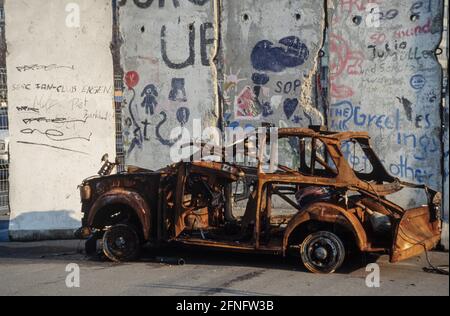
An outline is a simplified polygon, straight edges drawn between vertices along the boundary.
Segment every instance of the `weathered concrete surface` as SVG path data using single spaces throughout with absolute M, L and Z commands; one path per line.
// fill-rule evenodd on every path
M 216 126 L 219 114 L 216 108 L 213 74 L 214 68 L 211 61 L 215 48 L 214 1 L 165 1 L 161 7 L 157 1 L 148 1 L 138 5 L 133 1 L 126 1 L 120 8 L 120 28 L 123 39 L 121 50 L 122 65 L 125 75 L 125 102 L 123 114 L 124 143 L 127 154 L 126 161 L 127 165 L 135 165 L 146 168 L 157 169 L 174 162 L 170 157 L 170 149 L 179 139 L 180 131 L 170 134 L 175 127 L 185 128 L 192 134 L 185 137 L 188 141 L 193 135 L 193 119 L 201 120 L 200 133 L 205 126 Z
M 323 111 L 318 108 L 315 96 L 319 54 L 323 43 L 324 27 L 324 5 L 323 1 L 305 0 L 298 1 L 280 0 L 259 1 L 255 0 L 245 0 L 243 1 L 223 1 L 223 9 L 221 13 L 222 56 L 223 62 L 221 70 L 222 78 L 221 91 L 224 104 L 224 120 L 226 125 L 233 127 L 252 128 L 260 126 L 262 122 L 269 122 L 281 127 L 306 127 L 313 124 L 319 125 L 325 123 Z
M 112 33 L 112 15 L 111 0 L 78 0 L 75 6 L 66 6 L 66 2 L 41 0 L 5 1 L 6 26 L 9 116 L 10 120 L 10 198 L 11 214 L 10 233 L 13 238 L 23 239 L 48 238 L 55 231 L 55 238 L 68 234 L 80 225 L 80 205 L 77 187 L 82 179 L 96 174 L 100 166 L 100 158 L 105 153 L 115 156 L 113 96 L 113 72 L 110 45 Z
M 449 277 L 426 273 L 421 270 L 427 265 L 423 257 L 392 265 L 383 257 L 378 260 L 381 270 L 381 287 L 377 289 L 366 288 L 365 281 L 368 274 L 365 270 L 365 264 L 355 262 L 349 265 L 340 273 L 332 275 L 315 275 L 296 267 L 296 261 L 283 261 L 277 257 L 234 254 L 176 249 L 162 251 L 158 255 L 179 256 L 186 260 L 186 266 L 168 266 L 155 263 L 152 259 L 155 254 L 148 253 L 145 259 L 137 263 L 118 265 L 105 262 L 86 261 L 82 255 L 75 254 L 80 245 L 76 242 L 45 242 L 47 243 L 7 244 L 0 244 L 0 295 L 111 295 L 196 296 L 219 295 L 241 296 L 256 295 L 272 296 L 277 295 L 373 295 L 377 296 L 388 295 L 410 296 L 437 295 L 449 295 Z M 68 289 L 65 284 L 67 274 L 64 269 L 68 263 L 77 263 L 80 267 L 80 289 Z M 448 264 L 449 258 L 447 253 L 431 253 L 431 259 L 435 265 Z
M 406 181 L 426 184 L 436 190 L 442 191 L 441 106 L 441 68 L 434 54 L 439 45 L 442 31 L 442 1 L 386 1 L 382 0 L 364 1 L 328 0 L 329 10 L 330 39 L 329 48 L 331 57 L 330 68 L 330 97 L 329 122 L 332 129 L 339 130 L 361 130 L 370 132 L 376 150 L 390 173 Z M 404 207 L 412 207 L 424 203 L 424 197 L 414 192 L 405 191 L 399 197 Z M 356 155 L 355 160 L 355 169 L 370 171 L 371 167 L 363 155 Z

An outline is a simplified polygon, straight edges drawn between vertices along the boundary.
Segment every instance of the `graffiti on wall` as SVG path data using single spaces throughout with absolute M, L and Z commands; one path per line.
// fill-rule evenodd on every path
M 152 169 L 156 169 L 173 162 L 169 159 L 169 149 L 181 139 L 182 133 L 173 134 L 173 130 L 178 127 L 190 128 L 194 119 L 201 119 L 214 108 L 211 79 L 211 51 L 215 44 L 214 25 L 209 20 L 212 16 L 211 0 L 171 1 L 128 1 L 120 2 L 121 31 L 125 38 L 122 47 L 122 66 L 125 71 L 125 92 L 123 116 L 124 133 L 124 145 L 127 152 L 127 164 L 133 164 Z
M 133 2 L 138 8 L 145 9 L 152 7 L 152 5 L 154 5 L 160 8 L 164 8 L 166 7 L 166 0 L 147 0 L 143 1 L 139 0 L 130 0 L 130 2 Z M 187 0 L 191 3 L 198 6 L 202 6 L 209 2 L 211 0 Z M 179 8 L 180 6 L 180 1 L 183 2 L 183 0 L 168 0 L 167 2 L 172 2 L 173 7 L 175 8 Z M 128 0 L 119 0 L 119 6 L 123 6 L 127 4 Z M 157 5 L 155 4 L 158 3 Z
M 350 76 L 361 76 L 363 73 L 362 65 L 364 61 L 364 55 L 362 50 L 353 50 L 348 41 L 341 36 L 331 33 L 329 47 L 331 59 L 330 66 L 330 86 L 331 84 L 330 95 L 334 98 L 348 98 L 354 96 L 354 91 L 352 85 L 339 84 L 339 78 L 343 76 L 345 77 Z
M 140 94 L 141 101 L 137 101 L 137 94 L 135 88 L 139 83 L 140 77 L 136 71 L 130 71 L 125 76 L 125 82 L 129 91 L 132 95 L 128 105 L 128 111 L 129 117 L 125 118 L 125 134 L 126 143 L 129 144 L 128 151 L 129 156 L 134 150 L 138 149 L 142 150 L 145 142 L 151 140 L 152 135 L 155 135 L 159 142 L 165 146 L 172 146 L 181 139 L 181 135 L 173 139 L 164 138 L 161 133 L 161 128 L 168 122 L 168 114 L 163 109 L 159 114 L 159 119 L 151 120 L 157 113 L 159 95 L 157 87 L 153 84 L 146 85 Z M 184 79 L 174 78 L 172 81 L 172 89 L 168 97 L 169 101 L 184 103 L 188 101 L 186 97 L 186 92 L 184 88 Z M 176 119 L 180 126 L 184 127 L 190 121 L 190 109 L 186 106 L 179 106 L 176 112 Z M 153 125 L 154 129 L 150 130 Z M 139 103 L 141 108 L 139 109 Z
M 339 131 L 350 130 L 370 131 L 376 149 L 384 159 L 383 163 L 391 174 L 402 179 L 429 185 L 439 190 L 442 182 L 440 166 L 441 155 L 440 114 L 440 67 L 437 62 L 435 53 L 442 28 L 435 22 L 441 19 L 440 1 L 432 1 L 394 2 L 382 0 L 371 1 L 337 0 L 331 16 L 331 33 L 329 41 L 330 53 L 330 96 L 329 123 L 331 128 Z M 358 162 L 364 165 L 364 160 L 359 157 L 354 157 Z M 405 201 L 412 200 L 412 196 L 404 196 Z
M 31 240 L 40 237 L 34 232 L 58 231 L 58 236 L 64 236 L 63 230 L 68 230 L 67 236 L 80 225 L 78 186 L 80 180 L 98 173 L 100 157 L 106 153 L 115 157 L 115 118 L 112 103 L 114 96 L 114 75 L 110 48 L 112 24 L 111 11 L 111 1 L 95 0 L 77 0 L 82 19 L 78 28 L 68 27 L 64 18 L 66 3 L 62 1 L 24 0 L 23 1 L 5 1 L 6 27 L 6 37 L 9 43 L 6 59 L 7 77 L 11 164 L 10 181 L 10 204 L 11 214 L 10 231 L 13 239 Z M 45 182 L 45 187 L 36 199 L 36 188 L 42 187 Z
M 302 83 L 300 79 L 288 80 L 289 81 L 277 80 L 272 84 L 272 89 L 268 85 L 271 81 L 271 75 L 283 73 L 288 69 L 295 69 L 303 65 L 309 58 L 310 51 L 304 42 L 297 36 L 289 36 L 279 40 L 277 45 L 268 40 L 262 40 L 256 43 L 251 52 L 249 60 L 251 64 L 253 71 L 251 78 L 245 79 L 239 79 L 234 75 L 227 76 L 224 86 L 224 94 L 227 105 L 232 105 L 230 100 L 229 91 L 237 88 L 240 81 L 251 82 L 251 85 L 246 84 L 242 90 L 238 92 L 234 101 L 234 116 L 236 120 L 242 120 L 259 121 L 269 119 L 278 110 L 285 114 L 284 119 L 298 124 L 301 120 L 298 115 L 294 116 L 299 106 L 299 99 L 294 97 L 300 94 L 301 85 Z
M 20 123 L 19 133 L 20 137 L 17 142 L 22 145 L 39 147 L 87 155 L 89 154 L 82 150 L 84 142 L 91 142 L 94 130 L 92 124 L 96 121 L 113 121 L 113 114 L 107 110 L 92 110 L 95 96 L 110 96 L 113 92 L 113 86 L 66 85 L 30 82 L 23 81 L 10 84 L 11 93 L 19 93 L 25 96 L 29 96 L 29 100 L 20 104 L 13 108 L 14 116 L 18 118 Z M 56 72 L 64 71 L 75 72 L 75 66 L 69 67 L 41 67 L 22 65 L 15 67 L 19 73 L 23 73 L 23 69 L 27 69 L 27 72 L 39 74 L 43 71 L 47 72 L 51 75 Z
M 312 1 L 301 1 L 295 2 L 284 0 L 262 2 L 258 9 L 250 9 L 254 5 L 254 1 L 242 1 L 238 3 L 224 2 L 223 19 L 223 45 L 224 73 L 220 92 L 224 103 L 225 125 L 232 127 L 240 127 L 244 129 L 253 129 L 263 123 L 268 123 L 282 127 L 292 126 L 303 127 L 322 123 L 321 111 L 316 108 L 317 104 L 313 102 L 313 110 L 302 95 L 311 95 L 307 89 L 315 86 L 314 79 L 315 73 L 314 68 L 321 45 L 323 35 L 321 21 L 323 10 L 320 3 Z M 271 25 L 271 32 L 266 32 L 268 23 Z M 234 34 L 244 34 L 238 39 Z M 264 12 L 272 12 L 265 16 Z
M 174 62 L 169 56 L 169 50 L 168 46 L 169 46 L 167 38 L 167 28 L 164 24 L 161 29 L 161 52 L 162 58 L 167 66 L 172 69 L 181 69 L 189 67 L 195 65 L 197 56 L 195 47 L 197 42 L 196 39 L 196 33 L 197 35 L 195 24 L 190 24 L 189 28 L 188 45 L 188 52 L 187 57 L 184 61 L 180 62 Z M 210 66 L 210 62 L 208 54 L 208 49 L 214 42 L 214 37 L 208 37 L 208 35 L 213 29 L 213 24 L 209 22 L 200 25 L 200 29 L 201 63 L 204 66 Z

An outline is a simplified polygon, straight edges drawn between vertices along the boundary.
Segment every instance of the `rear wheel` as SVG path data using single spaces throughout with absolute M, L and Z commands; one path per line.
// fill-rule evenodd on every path
M 345 258 L 345 249 L 342 240 L 336 235 L 330 232 L 325 231 L 321 231 L 309 235 L 304 240 L 300 247 L 301 257 L 306 268 L 313 273 L 328 274 L 333 273 L 342 266 Z
M 125 224 L 119 224 L 109 228 L 105 233 L 103 237 L 103 251 L 106 256 L 111 260 L 115 262 L 123 262 L 132 261 L 138 258 L 140 252 L 141 246 L 141 242 L 138 234 L 133 226 Z

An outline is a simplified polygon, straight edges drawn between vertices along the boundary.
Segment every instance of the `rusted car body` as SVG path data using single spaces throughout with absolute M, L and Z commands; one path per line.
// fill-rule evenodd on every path
M 155 172 L 134 168 L 125 173 L 95 177 L 85 180 L 80 187 L 83 213 L 82 227 L 78 233 L 80 237 L 89 237 L 87 244 L 88 252 L 97 239 L 101 241 L 105 255 L 113 261 L 133 260 L 137 257 L 141 244 L 150 243 L 157 246 L 169 242 L 208 247 L 232 251 L 266 253 L 283 256 L 291 254 L 298 255 L 306 268 L 315 273 L 332 273 L 341 266 L 348 251 L 388 253 L 392 262 L 403 260 L 433 248 L 438 244 L 441 234 L 441 194 L 423 186 L 405 183 L 389 175 L 371 148 L 368 134 L 351 132 L 336 133 L 314 129 L 279 129 L 278 139 L 289 143 L 296 158 L 296 164 L 280 163 L 269 173 L 259 159 L 255 167 L 213 161 L 181 162 Z M 405 209 L 390 201 L 387 197 L 406 188 L 425 190 L 428 204 L 412 209 Z M 371 164 L 371 169 L 365 173 L 354 170 L 341 148 L 344 143 L 360 148 Z M 235 216 L 232 210 L 238 195 L 232 191 L 238 186 L 245 187 L 239 199 L 247 202 L 243 216 Z M 280 200 L 295 211 L 287 215 L 277 215 L 276 205 Z M 269 145 L 267 139 L 262 144 Z

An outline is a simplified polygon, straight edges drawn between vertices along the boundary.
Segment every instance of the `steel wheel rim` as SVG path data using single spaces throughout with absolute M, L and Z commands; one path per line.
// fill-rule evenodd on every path
M 128 258 L 134 254 L 138 246 L 135 233 L 130 229 L 123 227 L 116 227 L 107 232 L 105 236 L 105 246 L 110 253 L 117 258 Z
M 342 265 L 344 259 L 345 253 L 343 246 L 337 236 L 324 232 L 318 235 L 311 235 L 304 245 L 302 247 L 302 257 L 305 264 L 312 271 L 323 273 L 332 273 L 339 267 Z

